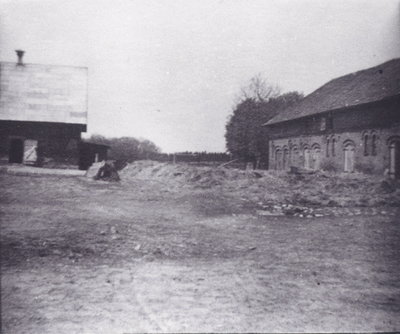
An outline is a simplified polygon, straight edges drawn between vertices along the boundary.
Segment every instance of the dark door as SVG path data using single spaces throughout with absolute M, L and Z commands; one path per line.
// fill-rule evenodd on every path
M 23 159 L 23 141 L 22 139 L 14 138 L 15 139 L 11 139 L 10 143 L 9 158 L 9 162 L 12 163 L 22 163 Z

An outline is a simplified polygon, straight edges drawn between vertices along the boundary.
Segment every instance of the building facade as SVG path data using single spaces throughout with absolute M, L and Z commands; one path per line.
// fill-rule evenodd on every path
M 19 57 L 18 62 L 0 62 L 0 161 L 4 163 L 20 163 L 36 165 L 45 165 L 51 162 L 55 162 L 78 165 L 79 159 L 79 148 L 81 141 L 81 132 L 86 132 L 87 122 L 87 109 L 88 81 L 87 68 L 79 67 L 32 64 L 24 64 L 22 61 L 23 51 L 16 51 Z
M 341 172 L 360 172 L 378 174 L 387 174 L 394 178 L 400 178 L 400 59 L 396 59 L 375 67 L 354 73 L 332 80 L 306 97 L 300 102 L 284 111 L 265 124 L 269 137 L 269 163 L 271 169 L 282 170 L 288 170 L 291 166 L 315 170 L 327 170 Z

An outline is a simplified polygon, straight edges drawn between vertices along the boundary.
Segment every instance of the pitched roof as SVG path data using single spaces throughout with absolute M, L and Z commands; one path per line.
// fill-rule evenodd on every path
M 380 65 L 343 76 L 332 80 L 310 94 L 298 103 L 284 110 L 264 125 L 268 125 L 299 118 L 331 110 L 344 108 L 377 101 L 400 94 L 400 57 L 384 63 Z

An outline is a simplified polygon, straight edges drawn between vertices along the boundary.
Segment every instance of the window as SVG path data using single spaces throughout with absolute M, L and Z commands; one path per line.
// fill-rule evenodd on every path
M 319 170 L 320 168 L 321 155 L 320 157 L 321 151 L 320 147 L 318 144 L 314 144 L 312 147 L 311 158 L 311 165 L 310 167 L 315 170 Z
M 281 170 L 282 168 L 282 152 L 280 148 L 278 148 L 277 150 L 276 148 L 275 155 L 275 169 L 277 170 Z
M 329 157 L 330 141 L 328 137 L 326 144 L 326 157 Z
M 309 169 L 311 168 L 311 156 L 310 152 L 311 153 L 309 148 L 307 147 L 305 147 L 304 150 L 304 168 Z
M 283 156 L 282 169 L 284 170 L 288 169 L 289 161 L 289 152 L 288 148 L 284 148 L 283 151 Z
M 332 156 L 335 156 L 335 149 L 336 139 L 334 138 L 332 138 Z
M 363 139 L 364 147 L 364 156 L 368 156 L 369 155 L 368 140 L 369 136 L 366 134 L 365 134 Z
M 344 143 L 344 148 L 343 146 L 344 152 L 344 172 L 350 172 L 348 173 L 354 172 L 355 158 L 355 146 L 353 142 L 349 140 Z
M 293 146 L 291 151 L 291 155 L 290 160 L 291 165 L 295 166 L 299 166 L 299 151 L 297 147 L 298 146 Z
M 321 118 L 320 129 L 321 131 L 325 131 L 326 129 L 326 118 L 324 117 Z

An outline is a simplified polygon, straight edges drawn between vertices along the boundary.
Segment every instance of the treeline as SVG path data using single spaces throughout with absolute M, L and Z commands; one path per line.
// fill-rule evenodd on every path
M 191 162 L 195 163 L 210 162 L 225 162 L 230 161 L 231 155 L 227 153 L 215 152 L 191 152 L 187 151 L 169 154 L 167 153 L 162 153 L 160 149 L 152 142 L 148 140 L 140 140 L 133 137 L 108 138 L 101 135 L 93 135 L 86 141 L 93 143 L 106 145 L 110 147 L 108 159 L 117 161 L 118 166 L 138 160 L 153 160 L 163 162 Z
M 170 154 L 163 154 L 153 155 L 152 160 L 162 161 L 179 162 L 191 162 L 195 163 L 210 162 L 228 162 L 233 158 L 230 154 L 222 152 L 191 152 L 187 151 L 185 152 L 181 152 Z
M 110 147 L 108 157 L 110 160 L 114 160 L 124 162 L 132 162 L 136 160 L 148 159 L 150 156 L 155 155 L 161 154 L 161 149 L 152 142 L 148 140 L 140 140 L 133 137 L 108 138 L 101 135 L 93 135 L 86 141 L 93 143 L 106 145 Z

